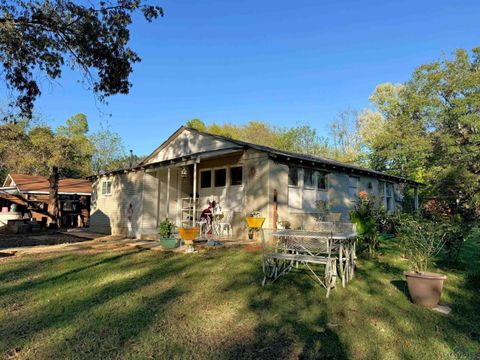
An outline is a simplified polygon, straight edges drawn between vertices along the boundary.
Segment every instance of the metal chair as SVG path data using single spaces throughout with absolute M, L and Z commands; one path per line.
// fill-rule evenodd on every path
M 227 236 L 233 234 L 232 224 L 234 213 L 233 211 L 226 211 L 227 215 L 224 217 L 226 221 L 217 222 L 218 232 L 220 235 L 224 235 L 224 232 L 227 231 Z

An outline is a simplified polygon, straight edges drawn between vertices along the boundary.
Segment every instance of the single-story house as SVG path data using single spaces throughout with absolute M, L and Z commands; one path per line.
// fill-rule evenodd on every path
M 306 227 L 312 222 L 317 211 L 316 200 L 324 200 L 331 212 L 341 214 L 341 220 L 348 221 L 349 213 L 362 190 L 382 197 L 386 209 L 391 212 L 402 206 L 404 189 L 407 185 L 418 189 L 418 183 L 399 177 L 321 157 L 288 152 L 207 133 L 182 126 L 139 164 L 134 167 L 92 176 L 91 220 L 90 224 L 92 231 L 102 233 L 125 234 L 127 230 L 127 209 L 132 203 L 133 211 L 132 221 L 135 237 L 147 238 L 158 233 L 158 225 L 167 217 L 179 226 L 192 226 L 209 201 L 215 200 L 224 211 L 233 212 L 232 224 L 235 237 L 246 237 L 245 216 L 252 211 L 257 211 L 266 218 L 264 229 L 275 229 L 279 220 L 289 221 L 293 228 Z M 418 195 L 414 205 L 418 206 Z
M 49 187 L 49 179 L 43 176 L 9 173 L 0 189 L 0 217 L 13 219 L 19 217 L 23 217 L 34 218 L 38 221 L 51 222 L 48 213 Z M 68 227 L 75 226 L 85 226 L 88 224 L 90 209 L 91 184 L 90 180 L 74 178 L 64 178 L 59 180 L 58 190 L 59 198 L 59 207 L 62 226 Z

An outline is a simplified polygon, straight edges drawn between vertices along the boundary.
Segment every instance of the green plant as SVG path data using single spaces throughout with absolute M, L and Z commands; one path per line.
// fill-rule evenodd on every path
M 250 217 L 258 218 L 261 217 L 261 213 L 258 211 L 252 211 L 247 215 Z
M 175 229 L 175 226 L 173 222 L 171 222 L 167 217 L 165 220 L 160 223 L 159 229 L 159 233 L 162 238 L 167 238 L 171 237 Z
M 429 220 L 417 218 L 411 215 L 402 214 L 397 221 L 397 227 L 400 233 L 401 243 L 406 257 L 412 267 L 413 271 L 420 273 L 426 272 L 429 267 L 434 261 L 435 256 L 441 251 L 445 243 L 445 230 L 443 226 L 436 222 Z
M 462 247 L 471 229 L 470 225 L 462 221 L 461 215 L 454 215 L 450 221 L 443 223 L 443 228 L 445 232 L 445 243 L 444 250 L 445 250 L 449 267 L 453 264 L 457 263 Z
M 356 229 L 359 240 L 367 246 L 369 256 L 373 256 L 378 245 L 378 239 L 379 235 L 378 228 L 379 215 L 381 212 L 381 206 L 377 198 L 362 191 L 359 194 L 359 198 L 354 209 L 350 214 L 351 221 L 356 224 Z

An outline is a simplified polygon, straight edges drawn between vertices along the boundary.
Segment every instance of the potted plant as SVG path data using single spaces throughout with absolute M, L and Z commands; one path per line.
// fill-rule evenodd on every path
M 445 234 L 440 225 L 432 221 L 420 220 L 408 215 L 404 215 L 398 222 L 398 227 L 405 255 L 411 266 L 411 270 L 404 273 L 407 281 L 409 292 L 414 303 L 430 308 L 438 305 L 442 292 L 445 275 L 431 272 L 427 272 L 430 265 L 434 262 L 434 258 L 441 250 L 444 244 Z
M 166 249 L 172 249 L 176 247 L 177 247 L 177 240 L 173 235 L 174 229 L 175 231 L 175 226 L 167 217 L 165 220 L 161 222 L 159 228 L 160 242 L 162 247 Z
M 182 227 L 178 228 L 180 236 L 184 242 L 192 243 L 198 236 L 200 232 L 200 231 L 199 227 Z

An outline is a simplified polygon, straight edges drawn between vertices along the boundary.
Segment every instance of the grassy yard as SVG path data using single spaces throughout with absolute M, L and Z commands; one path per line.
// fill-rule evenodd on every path
M 326 300 L 324 291 L 305 274 L 290 274 L 271 284 L 261 288 L 260 253 L 240 249 L 220 250 L 188 255 L 179 255 L 146 251 L 52 254 L 6 258 L 0 260 L 0 358 L 164 358 L 233 359 L 244 358 L 407 359 L 467 359 L 480 357 L 480 236 L 475 236 L 466 244 L 459 269 L 449 271 L 442 301 L 452 306 L 452 313 L 447 316 L 412 305 L 406 295 L 402 272 L 408 266 L 401 259 L 394 240 L 384 241 L 377 261 L 360 260 L 356 277 L 345 290 L 340 287 Z

